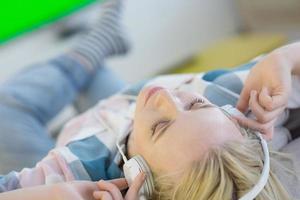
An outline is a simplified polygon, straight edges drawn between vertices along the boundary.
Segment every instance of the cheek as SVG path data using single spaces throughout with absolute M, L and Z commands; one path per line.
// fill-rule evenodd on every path
M 132 157 L 139 154 L 140 155 L 142 151 L 141 147 L 143 146 L 143 141 L 134 129 L 133 130 L 130 134 L 128 142 L 128 153 L 130 157 Z
M 136 111 L 137 113 L 140 109 L 141 111 L 144 106 L 145 100 L 145 93 L 144 95 L 145 91 L 143 89 L 139 94 L 136 101 Z
M 140 123 L 137 121 L 136 121 L 133 127 L 133 132 L 132 130 L 131 137 L 132 138 L 131 145 L 132 145 L 134 150 L 135 150 L 135 154 L 142 154 L 146 145 L 147 145 L 147 140 L 144 128 L 143 127 L 142 123 Z
M 142 143 L 149 142 L 151 141 L 152 131 L 151 129 L 154 122 L 157 117 L 150 111 L 145 109 L 140 111 L 137 110 L 135 114 L 133 128 L 133 132 L 135 139 L 138 143 Z

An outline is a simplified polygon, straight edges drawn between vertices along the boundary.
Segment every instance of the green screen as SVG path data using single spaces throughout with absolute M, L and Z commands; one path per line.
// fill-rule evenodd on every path
M 37 28 L 46 23 L 52 22 L 93 2 L 96 0 L 1 0 L 0 7 L 0 44 L 22 33 L 33 30 Z

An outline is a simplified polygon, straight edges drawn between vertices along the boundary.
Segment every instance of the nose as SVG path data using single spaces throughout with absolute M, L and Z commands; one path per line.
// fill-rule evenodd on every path
M 160 90 L 154 100 L 154 104 L 155 108 L 161 110 L 159 111 L 164 112 L 168 114 L 169 115 L 175 116 L 180 110 L 180 102 L 173 92 L 169 91 L 171 90 L 163 89 L 165 90 Z

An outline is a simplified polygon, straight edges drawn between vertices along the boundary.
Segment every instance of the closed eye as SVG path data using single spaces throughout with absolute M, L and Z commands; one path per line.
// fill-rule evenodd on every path
M 159 120 L 153 124 L 151 128 L 152 134 L 153 135 L 158 131 L 164 127 L 169 121 L 170 120 L 165 120 L 161 119 Z
M 196 105 L 202 105 L 206 102 L 201 98 L 197 98 L 193 99 L 190 103 L 188 103 L 186 107 L 185 105 L 186 110 L 190 110 Z
M 175 120 L 162 120 L 160 121 L 159 121 L 152 126 L 152 139 L 155 141 L 171 126 Z

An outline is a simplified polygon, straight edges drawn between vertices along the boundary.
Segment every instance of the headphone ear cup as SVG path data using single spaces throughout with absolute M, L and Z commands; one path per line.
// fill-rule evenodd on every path
M 146 178 L 143 186 L 144 188 L 145 194 L 150 198 L 154 191 L 154 181 L 152 173 L 150 169 L 150 168 L 146 162 L 143 158 L 142 156 L 138 155 L 134 157 L 133 158 L 137 160 L 137 161 L 140 165 L 142 169 L 142 171 L 146 174 Z
M 146 174 L 146 178 L 143 185 L 140 190 L 140 195 L 142 195 L 146 197 L 146 199 L 150 199 L 153 193 L 154 189 L 154 182 L 152 174 L 150 169 L 148 165 L 142 156 L 138 155 L 133 157 L 124 164 L 123 168 L 125 177 L 128 182 L 129 186 L 131 185 L 134 179 L 140 172 L 144 172 Z

